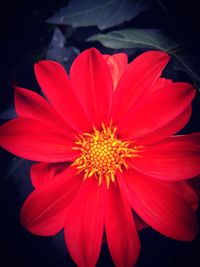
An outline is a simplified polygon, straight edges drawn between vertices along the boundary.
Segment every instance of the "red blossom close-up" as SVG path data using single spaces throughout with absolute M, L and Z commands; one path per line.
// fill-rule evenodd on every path
M 102 242 L 106 242 L 114 264 L 118 267 L 131 267 L 136 263 L 140 254 L 140 246 L 139 231 L 145 227 L 150 227 L 166 237 L 182 241 L 194 240 L 198 232 L 199 223 L 196 215 L 199 199 L 197 191 L 191 182 L 191 178 L 197 177 L 200 173 L 200 133 L 177 134 L 190 120 L 192 109 L 191 104 L 195 96 L 196 90 L 193 85 L 187 82 L 176 82 L 162 75 L 163 70 L 170 60 L 170 56 L 165 52 L 152 50 L 141 54 L 129 63 L 126 53 L 117 53 L 113 55 L 103 55 L 95 48 L 85 50 L 76 57 L 68 75 L 60 63 L 49 60 L 43 60 L 36 63 L 34 69 L 36 77 L 44 96 L 42 96 L 31 90 L 15 87 L 15 109 L 18 116 L 0 126 L 0 145 L 14 155 L 37 162 L 31 166 L 31 181 L 34 188 L 23 204 L 20 214 L 20 220 L 23 227 L 33 234 L 41 236 L 53 236 L 63 229 L 66 246 L 75 264 L 80 267 L 94 267 L 97 263 L 100 253 Z

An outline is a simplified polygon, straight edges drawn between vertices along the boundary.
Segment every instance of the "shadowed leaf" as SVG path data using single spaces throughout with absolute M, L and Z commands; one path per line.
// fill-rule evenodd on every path
M 55 30 L 47 52 L 46 59 L 53 60 L 60 62 L 66 69 L 68 72 L 70 68 L 72 63 L 77 56 L 80 52 L 77 48 L 73 47 L 65 47 L 65 37 L 62 33 L 59 28 L 56 28 Z
M 171 53 L 173 56 L 173 65 L 174 69 L 184 71 L 190 76 L 194 83 L 196 87 L 200 90 L 200 61 L 198 57 L 199 56 L 195 56 L 192 50 L 186 47 L 183 47 L 185 48 L 175 50 L 175 51 Z
M 0 186 L 0 188 L 3 187 L 4 183 L 8 182 L 6 181 L 10 181 L 13 183 L 20 184 L 24 184 L 29 192 L 32 187 L 30 181 L 30 166 L 31 166 L 33 162 L 21 158 L 15 157 L 14 157 L 5 165 L 7 165 L 5 171 L 6 171 L 4 176 L 1 177 Z
M 0 120 L 8 120 L 16 117 L 17 116 L 13 105 L 9 105 L 9 106 L 6 110 L 1 113 L 0 114 Z
M 88 0 L 81 1 L 79 0 L 70 0 L 68 6 L 61 9 L 61 11 L 53 16 L 47 20 L 48 23 L 57 24 L 68 25 L 72 25 L 73 27 L 90 26 L 96 26 L 101 30 L 109 28 L 117 25 L 125 21 L 129 21 L 135 17 L 140 13 L 148 8 L 149 4 L 148 1 L 142 0 L 92 0 L 94 1 Z

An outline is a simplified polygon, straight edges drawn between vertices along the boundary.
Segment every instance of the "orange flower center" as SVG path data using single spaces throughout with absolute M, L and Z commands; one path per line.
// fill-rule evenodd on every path
M 84 171 L 84 180 L 94 175 L 98 180 L 100 185 L 104 176 L 106 180 L 107 188 L 109 188 L 110 182 L 115 182 L 115 174 L 118 169 L 121 173 L 124 168 L 129 168 L 126 162 L 126 158 L 136 157 L 139 155 L 135 152 L 139 152 L 138 151 L 136 146 L 130 148 L 130 142 L 124 141 L 119 140 L 116 136 L 116 132 L 117 128 L 112 126 L 106 127 L 102 123 L 102 130 L 93 129 L 93 133 L 85 133 L 79 136 L 78 140 L 74 149 L 77 149 L 81 151 L 81 155 L 75 160 L 73 164 L 80 172 Z

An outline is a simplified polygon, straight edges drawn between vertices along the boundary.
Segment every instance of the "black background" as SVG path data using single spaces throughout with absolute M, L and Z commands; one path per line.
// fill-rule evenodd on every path
M 60 7 L 66 5 L 68 1 L 7 1 L 1 4 L 0 12 L 1 42 L 0 50 L 1 54 L 0 71 L 0 111 L 3 111 L 11 101 L 13 93 L 11 84 L 14 83 L 29 88 L 37 88 L 32 67 L 34 62 L 43 57 L 43 47 L 47 46 L 50 40 L 53 29 L 54 28 L 45 23 L 45 20 L 59 10 Z M 5 178 L 9 168 L 12 155 L 2 149 L 0 151 L 1 161 L 1 165 L 0 169 L 2 182 L 0 190 L 0 266 L 4 267 L 17 266 L 23 267 L 27 266 L 31 267 L 50 266 L 55 267 L 74 266 L 70 258 L 65 249 L 64 242 L 62 238 L 62 232 L 57 236 L 53 238 L 38 237 L 30 234 L 19 225 L 19 214 L 20 208 L 25 198 L 32 189 L 28 183 L 23 184 L 17 181 L 19 173 L 16 173 L 10 177 Z M 142 17 L 138 17 L 134 23 L 149 25 L 153 27 L 158 26 L 171 36 L 181 41 L 191 47 L 196 52 L 196 56 L 200 58 L 199 47 L 200 49 L 200 29 L 199 25 L 200 9 L 197 1 L 162 1 L 167 10 L 168 16 L 158 3 L 160 1 L 153 1 L 153 8 L 150 13 L 146 16 L 146 21 L 142 21 Z M 138 263 L 138 267 L 173 267 L 177 266 L 188 267 L 200 267 L 200 236 L 193 242 L 180 242 L 169 239 L 162 236 L 150 229 L 146 229 L 140 234 L 142 245 L 141 254 Z M 192 119 L 187 129 L 191 131 L 200 131 L 199 115 L 200 113 L 199 95 L 195 100 Z M 98 264 L 98 266 L 113 266 L 107 249 L 104 244 Z M 28 168 L 27 163 L 21 167 L 27 169 L 26 173 L 28 182 Z M 83 44 L 80 50 L 85 48 Z

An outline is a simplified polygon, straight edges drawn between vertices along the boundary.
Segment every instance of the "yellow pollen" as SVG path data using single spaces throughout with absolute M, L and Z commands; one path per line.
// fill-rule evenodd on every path
M 93 176 L 94 175 L 98 180 L 98 184 L 101 185 L 103 177 L 106 182 L 107 188 L 109 188 L 111 182 L 115 182 L 115 174 L 118 169 L 121 173 L 124 168 L 129 168 L 126 162 L 126 158 L 137 157 L 139 156 L 138 152 L 140 151 L 137 149 L 142 147 L 132 146 L 131 148 L 131 143 L 127 141 L 122 141 L 116 137 L 117 128 L 111 125 L 107 128 L 102 122 L 102 129 L 98 130 L 94 127 L 92 133 L 86 133 L 79 135 L 78 139 L 75 143 L 76 145 L 73 149 L 81 151 L 81 155 L 74 161 L 72 165 L 76 167 L 79 173 L 84 171 L 84 180 Z

